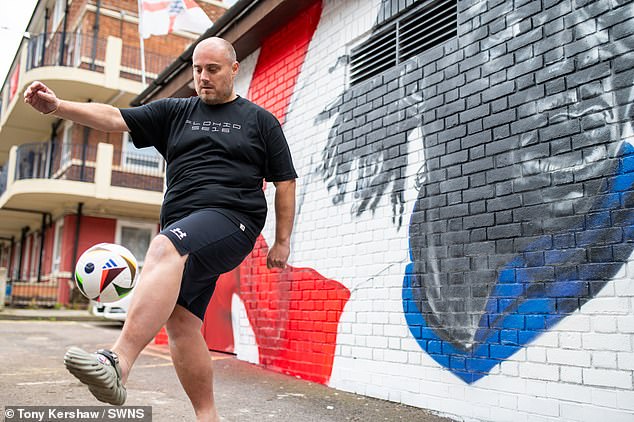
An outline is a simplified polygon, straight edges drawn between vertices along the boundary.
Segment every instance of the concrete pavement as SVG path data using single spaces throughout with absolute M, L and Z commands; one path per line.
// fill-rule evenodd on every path
M 62 309 L 50 308 L 35 309 L 23 308 L 10 308 L 6 307 L 0 311 L 0 320 L 36 320 L 59 321 L 105 321 L 103 317 L 93 315 L 87 310 Z
M 86 311 L 42 310 L 16 310 L 6 309 L 0 313 L 0 351 L 3 361 L 0 371 L 0 402 L 3 406 L 32 405 L 63 406 L 103 405 L 92 397 L 84 386 L 67 373 L 62 363 L 63 354 L 69 346 L 76 345 L 89 350 L 111 346 L 120 331 L 122 325 L 92 316 Z M 325 386 L 270 371 L 236 359 L 233 355 L 210 352 L 214 365 L 215 376 L 214 385 L 218 408 L 223 421 L 261 421 L 265 420 L 314 422 L 357 421 L 403 421 L 434 422 L 449 421 L 424 410 L 336 390 Z M 190 404 L 177 379 L 167 346 L 149 345 L 142 353 L 129 378 L 127 405 L 152 406 L 154 421 L 164 422 L 195 420 Z

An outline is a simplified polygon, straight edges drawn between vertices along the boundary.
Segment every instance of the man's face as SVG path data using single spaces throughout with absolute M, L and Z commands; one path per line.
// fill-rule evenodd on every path
M 230 60 L 225 50 L 220 47 L 211 45 L 198 48 L 194 51 L 193 58 L 193 72 L 194 86 L 197 93 L 203 102 L 211 105 L 224 103 L 230 101 L 233 95 L 233 82 L 238 70 L 238 63 Z

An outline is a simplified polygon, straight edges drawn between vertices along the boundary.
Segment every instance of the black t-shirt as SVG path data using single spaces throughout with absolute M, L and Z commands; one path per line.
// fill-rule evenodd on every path
M 154 146 L 167 161 L 167 189 L 161 211 L 161 227 L 165 227 L 197 210 L 205 208 L 216 208 L 234 220 L 245 225 L 250 235 L 257 236 L 264 225 L 267 209 L 263 188 L 263 179 L 273 182 L 295 179 L 297 175 L 294 169 L 288 145 L 278 121 L 271 113 L 240 96 L 227 104 L 207 105 L 197 97 L 161 99 L 139 107 L 120 110 L 127 125 L 134 145 L 139 148 Z

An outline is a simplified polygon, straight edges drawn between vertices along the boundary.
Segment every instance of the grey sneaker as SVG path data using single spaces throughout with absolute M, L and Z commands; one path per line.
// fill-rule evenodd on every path
M 101 349 L 93 353 L 89 353 L 77 347 L 71 347 L 66 353 L 64 357 L 64 363 L 69 372 L 82 382 L 88 386 L 91 393 L 100 401 L 115 405 L 123 405 L 127 395 L 125 387 L 121 384 L 121 371 L 118 358 L 111 350 Z

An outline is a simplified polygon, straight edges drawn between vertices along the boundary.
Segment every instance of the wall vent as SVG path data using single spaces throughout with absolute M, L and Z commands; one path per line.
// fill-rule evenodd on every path
M 457 35 L 457 0 L 434 0 L 417 2 L 413 7 L 377 28 L 371 36 L 359 45 L 351 49 L 350 60 L 350 83 L 354 85 L 373 77 L 398 64 L 452 38 Z

